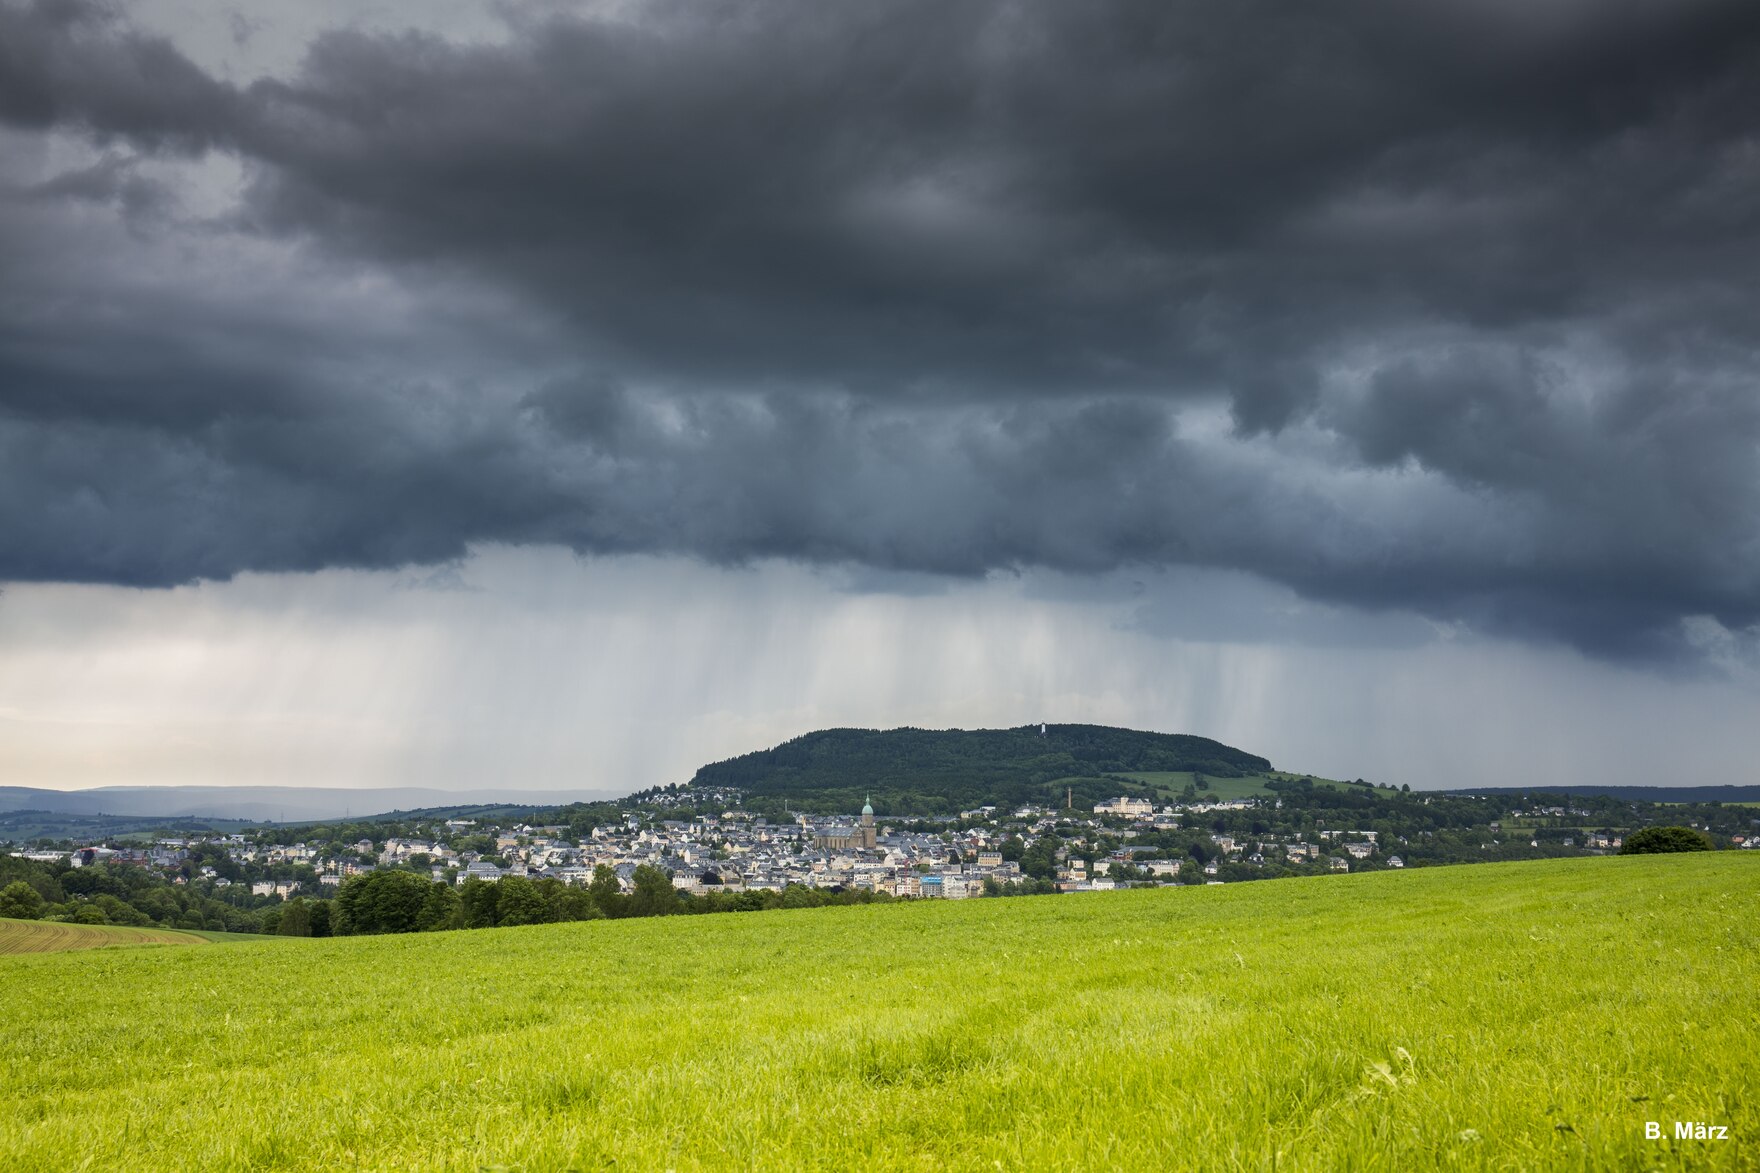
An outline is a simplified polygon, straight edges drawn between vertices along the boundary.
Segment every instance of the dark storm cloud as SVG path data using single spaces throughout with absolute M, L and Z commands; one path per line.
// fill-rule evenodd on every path
M 0 241 L 35 259 L 0 277 L 1 576 L 163 583 L 244 570 L 445 561 L 478 541 L 551 541 L 590 551 L 684 551 L 723 561 L 772 556 L 961 575 L 1032 564 L 1079 571 L 1180 563 L 1252 571 L 1330 601 L 1406 609 L 1626 655 L 1666 650 L 1684 616 L 1708 614 L 1737 629 L 1760 621 L 1760 433 L 1755 382 L 1760 335 L 1760 9 L 1745 0 L 1016 5 L 996 3 L 645 5 L 616 20 L 517 15 L 499 44 L 334 32 L 315 42 L 298 74 L 239 86 L 212 76 L 103 7 L 68 1 L 0 5 L 0 119 L 25 130 L 87 136 L 108 161 L 8 188 Z M 498 307 L 432 327 L 438 359 L 375 357 L 373 326 L 233 303 L 173 274 L 118 292 L 83 220 L 96 205 L 156 242 L 214 256 L 249 243 L 294 242 L 346 280 L 389 275 L 403 290 L 478 289 Z M 243 197 L 225 217 L 141 227 L 156 190 L 137 168 L 190 166 L 218 154 L 245 167 Z M 285 285 L 287 305 L 324 294 L 311 274 Z M 1225 404 L 1231 429 L 1203 422 Z

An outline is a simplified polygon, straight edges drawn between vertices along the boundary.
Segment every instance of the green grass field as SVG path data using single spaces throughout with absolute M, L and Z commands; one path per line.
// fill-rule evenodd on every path
M 201 944 L 205 935 L 191 931 L 113 926 L 99 926 L 0 918 L 0 954 L 47 953 L 129 946 L 166 944 L 187 945 Z M 239 934 L 215 934 L 238 938 Z
M 1234 778 L 1207 775 L 1210 795 L 1221 799 L 1234 799 L 1272 794 L 1265 784 L 1268 779 L 1291 780 L 1306 776 L 1274 772 L 1268 775 L 1251 775 Z M 1177 798 L 1195 776 L 1189 772 L 1164 772 L 1130 772 L 1120 775 L 1155 787 L 1167 798 Z M 1363 791 L 1373 789 L 1353 783 L 1315 777 L 1315 786 L 1344 790 Z
M 0 1168 L 849 1169 L 1605 1169 L 1760 1168 L 1760 859 L 1725 852 L 1441 868 L 1212 887 L 576 924 L 427 935 L 3 957 L 0 967 Z M 1731 1140 L 1645 1140 L 1644 1122 L 1705 1121 L 1728 1127 Z
M 197 937 L 209 943 L 228 943 L 226 944 L 276 942 L 290 939 L 275 937 L 266 937 L 260 934 L 190 929 L 180 929 L 175 931 Z
M 1119 775 L 1153 787 L 1166 799 L 1177 799 L 1186 786 L 1194 781 L 1194 776 L 1191 772 L 1139 771 Z M 1229 799 L 1267 794 L 1262 776 L 1254 775 L 1237 778 L 1208 777 L 1211 795 L 1218 798 Z

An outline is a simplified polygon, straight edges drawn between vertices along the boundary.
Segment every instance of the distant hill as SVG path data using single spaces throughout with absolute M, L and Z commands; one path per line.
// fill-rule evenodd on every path
M 1545 795 L 1597 797 L 1609 797 L 1633 802 L 1666 803 L 1760 803 L 1760 785 L 1670 786 L 1630 786 L 1585 784 L 1581 785 L 1541 785 L 1525 787 L 1489 787 L 1452 790 L 1447 793 L 1498 796 L 1523 795 Z
M 7 786 L 0 788 L 0 812 L 27 811 L 86 816 L 137 816 L 151 819 L 174 818 L 234 819 L 260 822 L 307 821 L 429 808 L 449 808 L 488 802 L 548 806 L 615 797 L 614 791 L 485 790 L 458 792 L 416 787 L 359 789 L 277 786 L 116 786 L 70 791 Z
M 1062 804 L 1071 790 L 1078 806 L 1123 793 L 1151 794 L 1155 788 L 1123 774 L 1194 772 L 1221 779 L 1263 774 L 1272 768 L 1266 759 L 1200 736 L 1145 732 L 1101 726 L 1064 724 L 999 730 L 833 729 L 806 734 L 777 746 L 702 767 L 692 779 L 691 788 L 737 787 L 753 809 L 780 803 L 798 811 L 855 812 L 870 794 L 877 809 L 887 814 L 949 814 L 987 804 Z

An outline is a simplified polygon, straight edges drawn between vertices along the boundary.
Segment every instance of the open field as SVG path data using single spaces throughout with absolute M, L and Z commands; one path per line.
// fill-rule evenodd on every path
M 128 946 L 169 944 L 191 945 L 204 943 L 200 934 L 178 930 L 73 924 L 0 918 L 0 954 L 46 953 Z
M 0 958 L 0 1166 L 23 1168 L 568 1168 L 1429 1168 L 1760 1168 L 1760 859 L 1729 852 L 1455 867 L 1214 887 L 573 924 L 458 933 Z M 1729 1128 L 1730 1141 L 1644 1139 L 1644 1121 L 1706 1121 Z
M 1307 776 L 1303 775 L 1274 772 L 1268 775 L 1251 775 L 1239 777 L 1221 777 L 1207 774 L 1210 792 L 1217 798 L 1233 799 L 1270 794 L 1265 784 L 1268 779 L 1291 780 Z M 1120 775 L 1155 787 L 1165 796 L 1175 799 L 1195 778 L 1191 772 L 1127 772 Z M 1358 786 L 1354 783 L 1315 777 L 1315 786 L 1342 790 L 1363 791 L 1371 788 Z
M 1193 782 L 1194 776 L 1191 772 L 1137 771 L 1119 775 L 1156 788 L 1167 799 L 1177 798 L 1187 785 Z M 1237 778 L 1209 777 L 1210 792 L 1219 798 L 1228 799 L 1260 795 L 1266 793 L 1263 776 L 1254 775 Z

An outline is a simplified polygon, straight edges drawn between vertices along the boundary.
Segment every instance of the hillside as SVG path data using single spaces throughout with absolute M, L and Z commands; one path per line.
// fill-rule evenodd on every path
M 950 902 L 540 926 L 475 932 L 1 958 L 0 1163 L 19 1168 L 604 1168 L 1435 1168 L 1752 1168 L 1760 1120 L 1760 1062 L 1748 1038 L 1760 966 L 1753 935 L 1760 860 L 1728 851 L 1693 857 L 1618 857 L 1035 899 Z M 1644 1140 L 1645 1120 L 1706 1120 L 1730 1128 L 1730 1142 Z M 176 1095 L 166 1095 L 166 1056 L 176 1057 Z
M 203 823 L 312 821 L 420 809 L 435 809 L 482 804 L 485 794 L 412 787 L 179 786 L 111 786 L 71 791 L 0 785 L 0 812 L 29 812 L 40 815 L 82 816 L 140 820 L 149 827 L 175 820 L 197 820 Z M 514 789 L 496 790 L 489 796 L 495 803 L 537 807 L 614 797 L 613 792 L 589 790 L 571 791 Z
M 1125 793 L 1154 794 L 1153 783 L 1123 778 L 1128 773 L 1167 774 L 1197 772 L 1217 778 L 1236 778 L 1269 772 L 1268 760 L 1202 737 L 1134 731 L 1101 726 L 1064 724 L 999 730 L 833 729 L 806 734 L 777 746 L 705 766 L 690 780 L 692 789 L 738 788 L 755 809 L 776 802 L 801 811 L 855 811 L 868 796 L 890 814 L 946 814 L 987 804 L 1062 804 L 1071 789 L 1078 805 Z
M 1760 804 L 1760 785 L 1705 785 L 1631 786 L 1564 783 L 1551 784 L 1542 781 L 1526 787 L 1480 787 L 1455 790 L 1451 793 L 1507 798 L 1514 796 L 1549 794 L 1576 797 L 1608 797 L 1630 802 L 1657 803 L 1709 803 Z

